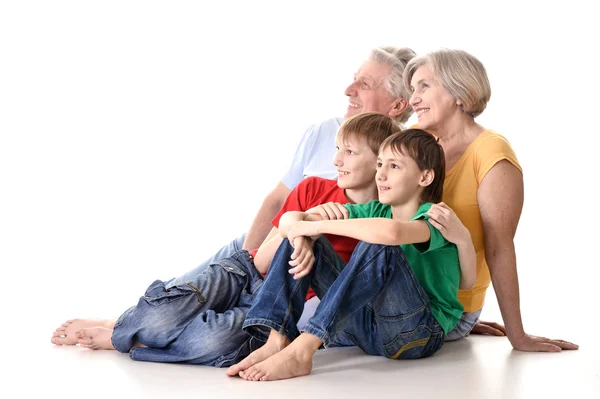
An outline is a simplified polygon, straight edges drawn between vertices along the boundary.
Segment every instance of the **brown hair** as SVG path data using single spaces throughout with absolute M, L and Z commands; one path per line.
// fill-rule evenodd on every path
M 387 115 L 373 112 L 365 112 L 346 119 L 340 127 L 337 134 L 340 141 L 344 141 L 350 139 L 356 139 L 365 142 L 373 152 L 374 154 L 378 154 L 380 146 L 384 140 L 394 133 L 401 131 L 400 125 Z
M 434 179 L 424 190 L 422 198 L 422 202 L 429 202 L 436 203 L 442 201 L 443 187 L 445 176 L 445 158 L 443 149 L 434 136 L 424 130 L 418 129 L 409 129 L 396 133 L 384 140 L 381 146 L 381 150 L 389 148 L 394 152 L 411 157 L 414 160 L 421 171 L 432 170 L 434 174 Z

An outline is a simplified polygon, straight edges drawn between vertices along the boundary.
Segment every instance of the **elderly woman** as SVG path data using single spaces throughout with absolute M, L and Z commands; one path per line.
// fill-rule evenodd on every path
M 436 227 L 446 234 L 463 227 L 457 223 L 456 216 L 462 221 L 471 234 L 477 257 L 477 280 L 472 289 L 459 291 L 459 299 L 465 309 L 462 319 L 453 331 L 448 334 L 447 340 L 457 339 L 471 332 L 505 334 L 515 349 L 526 351 L 559 351 L 563 349 L 578 349 L 577 345 L 565 341 L 533 336 L 525 333 L 521 318 L 514 238 L 522 209 L 524 196 L 522 170 L 511 146 L 503 136 L 476 123 L 475 118 L 483 112 L 492 94 L 486 71 L 481 62 L 465 51 L 443 49 L 413 58 L 407 65 L 404 75 L 405 83 L 413 91 L 409 102 L 418 117 L 418 127 L 437 136 L 446 156 L 446 176 L 443 194 L 444 201 L 452 210 L 438 208 L 431 211 Z M 498 324 L 478 321 L 490 280 L 494 287 L 506 329 Z

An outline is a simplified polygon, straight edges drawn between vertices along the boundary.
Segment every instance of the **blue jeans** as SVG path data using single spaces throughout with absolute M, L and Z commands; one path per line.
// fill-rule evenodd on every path
M 242 331 L 242 325 L 246 314 L 263 282 L 262 276 L 255 268 L 251 257 L 247 251 L 241 250 L 229 258 L 222 259 L 213 263 L 201 273 L 183 284 L 167 286 L 164 282 L 159 280 L 152 283 L 137 305 L 127 310 L 116 322 L 112 338 L 112 345 L 120 352 L 128 353 L 133 360 L 160 362 L 182 362 L 223 367 L 229 366 L 238 362 L 262 345 L 265 337 L 259 340 Z M 133 347 L 136 341 L 148 347 Z
M 452 341 L 457 340 L 464 337 L 468 335 L 479 320 L 482 309 L 472 312 L 463 312 L 461 318 L 458 322 L 456 326 L 445 336 L 445 341 Z
M 211 257 L 192 270 L 187 272 L 181 276 L 172 279 L 167 282 L 166 283 L 168 287 L 184 284 L 193 279 L 215 262 L 233 256 L 237 251 L 241 250 L 247 234 L 245 233 L 224 246 Z
M 377 245 L 360 242 L 347 265 L 337 254 L 327 239 L 321 236 L 314 244 L 315 263 L 310 274 L 299 281 L 288 273 L 288 262 L 293 251 L 288 239 L 284 241 L 277 251 L 261 292 L 257 296 L 246 317 L 243 328 L 258 339 L 274 329 L 292 341 L 300 334 L 296 326 L 304 304 L 304 298 L 310 285 L 321 299 L 314 316 L 309 319 L 303 331 L 318 337 L 327 346 L 348 338 L 366 353 L 391 358 L 419 358 L 432 355 L 443 346 L 444 332 L 432 313 L 429 304 L 429 298 L 417 280 L 400 247 Z

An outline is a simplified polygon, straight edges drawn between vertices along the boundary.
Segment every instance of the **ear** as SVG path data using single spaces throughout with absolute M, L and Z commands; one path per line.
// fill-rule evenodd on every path
M 407 100 L 403 98 L 396 98 L 393 102 L 389 112 L 388 111 L 388 116 L 389 116 L 395 119 L 398 115 L 402 114 L 408 107 L 409 105 L 408 100 Z
M 422 174 L 420 182 L 419 181 L 420 186 L 425 187 L 429 186 L 434 180 L 435 176 L 435 174 L 433 170 L 432 169 L 428 169 L 424 171 L 423 170 Z

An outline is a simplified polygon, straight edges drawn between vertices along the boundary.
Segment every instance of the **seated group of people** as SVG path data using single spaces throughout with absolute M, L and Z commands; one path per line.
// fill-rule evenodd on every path
M 492 92 L 483 63 L 466 51 L 445 49 L 418 56 L 411 49 L 386 46 L 374 48 L 344 93 L 350 98 L 345 118 L 332 118 L 310 127 L 303 137 L 287 174 L 265 199 L 247 235 L 232 241 L 201 265 L 182 276 L 167 281 L 155 280 L 136 304 L 115 320 L 73 319 L 58 327 L 51 340 L 56 345 L 79 345 L 87 348 L 119 350 L 137 361 L 182 362 L 228 368 L 226 374 L 254 381 L 277 380 L 310 374 L 314 352 L 325 346 L 357 346 L 367 353 L 394 359 L 414 359 L 433 355 L 447 342 L 475 333 L 506 335 L 515 349 L 527 351 L 556 351 L 579 348 L 575 343 L 528 335 L 522 327 L 514 238 L 523 205 L 522 169 L 508 141 L 501 135 L 474 122 L 485 109 Z M 489 282 L 493 282 L 506 326 L 479 320 Z M 407 129 L 402 128 L 414 111 L 419 123 Z

